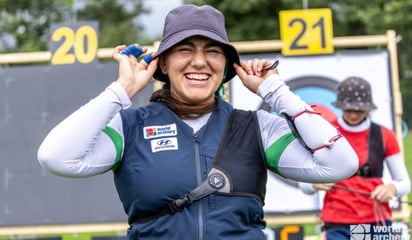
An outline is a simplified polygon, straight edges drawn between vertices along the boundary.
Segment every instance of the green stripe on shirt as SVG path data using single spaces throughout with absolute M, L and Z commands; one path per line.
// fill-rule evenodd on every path
M 111 168 L 111 170 L 115 170 L 118 166 L 120 164 L 122 149 L 123 145 L 123 141 L 121 135 L 114 129 L 108 126 L 106 126 L 103 130 L 103 132 L 107 134 L 112 141 L 115 147 L 116 153 L 116 158 L 115 162 Z
M 278 166 L 280 158 L 283 152 L 286 148 L 295 138 L 295 136 L 291 133 L 289 133 L 284 135 L 276 141 L 267 149 L 265 153 L 267 165 L 268 165 L 268 169 L 280 175 L 281 175 L 278 170 Z

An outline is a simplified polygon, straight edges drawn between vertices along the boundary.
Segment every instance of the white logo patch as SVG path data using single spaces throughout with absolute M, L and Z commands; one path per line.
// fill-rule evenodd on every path
M 145 139 L 149 139 L 154 138 L 172 136 L 176 136 L 177 134 L 177 129 L 176 124 L 171 124 L 167 125 L 157 126 L 152 126 L 144 127 L 143 130 L 143 134 Z
M 152 152 L 166 151 L 171 150 L 178 150 L 178 142 L 176 137 L 171 137 L 173 138 L 163 138 L 159 139 L 151 140 L 151 144 Z

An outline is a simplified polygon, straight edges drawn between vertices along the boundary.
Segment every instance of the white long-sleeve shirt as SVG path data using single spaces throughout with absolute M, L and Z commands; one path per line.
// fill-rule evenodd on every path
M 385 176 L 384 181 L 386 184 L 391 183 L 395 186 L 396 190 L 396 196 L 399 197 L 405 195 L 409 193 L 411 188 L 411 184 L 408 172 L 401 152 L 388 156 L 383 160 L 388 171 Z M 370 128 L 371 122 L 369 118 L 364 121 L 359 125 L 355 126 L 349 126 L 341 116 L 338 120 L 339 126 L 346 131 L 354 134 L 366 131 Z M 304 193 L 308 194 L 312 194 L 316 192 L 312 184 L 308 183 L 299 183 L 299 187 Z
M 107 172 L 116 164 L 122 154 L 123 146 L 117 146 L 115 141 L 104 132 L 106 125 L 114 129 L 118 138 L 124 138 L 120 111 L 131 106 L 131 102 L 123 88 L 118 83 L 114 82 L 99 95 L 74 112 L 51 130 L 42 143 L 38 150 L 38 159 L 42 166 L 54 174 L 66 177 L 87 177 Z M 275 114 L 258 109 L 257 115 L 265 151 L 279 147 L 283 148 L 282 152 L 276 161 L 268 159 L 268 166 L 275 170 L 284 177 L 306 182 L 328 182 L 337 181 L 350 176 L 358 169 L 358 159 L 355 153 L 345 138 L 340 138 L 329 146 L 313 152 L 304 147 L 297 138 L 283 146 L 280 140 L 291 131 L 285 119 Z M 278 75 L 272 75 L 259 86 L 257 94 L 269 104 L 274 112 L 294 116 L 311 108 L 296 95 L 291 92 L 286 84 L 280 80 Z M 330 140 L 338 135 L 338 130 L 319 115 L 310 113 L 299 114 L 294 123 L 303 141 L 309 148 L 314 149 L 329 144 Z M 196 120 L 187 121 L 185 122 L 197 129 L 207 122 L 208 114 Z

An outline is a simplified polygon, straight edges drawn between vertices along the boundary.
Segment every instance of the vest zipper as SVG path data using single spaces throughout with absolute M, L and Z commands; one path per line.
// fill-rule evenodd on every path
M 197 181 L 197 185 L 201 184 L 202 180 L 201 160 L 200 155 L 200 145 L 199 141 L 198 134 L 197 132 L 194 137 L 194 147 L 195 157 L 196 171 Z M 203 234 L 203 200 L 200 200 L 198 206 L 198 220 L 199 230 L 198 228 L 199 234 L 199 240 L 203 240 L 204 239 Z

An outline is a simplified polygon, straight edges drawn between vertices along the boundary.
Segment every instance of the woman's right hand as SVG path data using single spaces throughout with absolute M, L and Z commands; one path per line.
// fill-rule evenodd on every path
M 118 62 L 119 66 L 119 70 L 117 82 L 123 86 L 129 97 L 131 99 L 140 91 L 149 84 L 155 71 L 157 67 L 158 59 L 155 53 L 150 53 L 152 61 L 148 63 L 143 59 L 139 61 L 136 58 L 143 54 L 147 53 L 147 48 L 143 47 L 141 52 L 139 56 L 135 56 L 132 54 L 126 55 L 121 53 L 128 47 L 125 45 L 119 45 L 113 50 L 112 57 Z M 141 47 L 137 44 L 133 45 L 137 48 Z
M 276 68 L 267 70 L 263 70 L 272 64 L 269 60 L 265 59 L 255 59 L 251 60 L 246 61 L 248 62 L 241 61 L 240 64 L 233 64 L 237 74 L 242 82 L 244 86 L 254 93 L 256 93 L 261 83 L 267 79 L 270 75 L 274 74 L 278 74 L 278 70 Z

